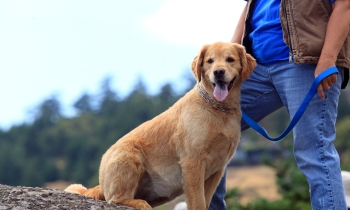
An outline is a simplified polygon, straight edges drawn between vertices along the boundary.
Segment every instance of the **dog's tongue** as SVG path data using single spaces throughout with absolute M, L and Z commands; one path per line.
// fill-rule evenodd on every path
M 225 100 L 225 98 L 226 98 L 228 94 L 228 90 L 227 86 L 229 86 L 225 83 L 217 83 L 214 89 L 214 90 L 213 94 L 216 100 L 221 101 Z

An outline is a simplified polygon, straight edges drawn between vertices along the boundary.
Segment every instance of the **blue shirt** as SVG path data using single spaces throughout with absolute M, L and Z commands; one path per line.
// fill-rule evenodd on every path
M 252 32 L 248 35 L 252 43 L 252 48 L 254 56 L 258 63 L 265 64 L 270 64 L 275 62 L 289 59 L 289 54 L 290 50 L 288 46 L 284 43 L 282 30 L 279 13 L 280 6 L 281 0 L 256 0 L 256 2 L 252 18 L 251 27 L 252 25 Z M 330 0 L 330 3 L 332 3 L 336 0 Z

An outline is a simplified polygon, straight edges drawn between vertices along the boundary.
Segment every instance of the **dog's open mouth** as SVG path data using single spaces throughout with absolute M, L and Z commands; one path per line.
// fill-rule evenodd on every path
M 229 82 L 228 83 L 221 80 L 218 80 L 214 83 L 212 83 L 214 87 L 214 91 L 213 94 L 216 100 L 221 101 L 225 100 L 227 96 L 229 91 L 230 91 L 233 86 L 233 85 L 235 78 L 234 78 Z

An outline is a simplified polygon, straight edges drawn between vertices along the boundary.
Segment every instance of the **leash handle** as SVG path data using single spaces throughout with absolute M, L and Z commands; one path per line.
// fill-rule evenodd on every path
M 317 88 L 320 82 L 325 78 L 332 74 L 337 73 L 338 73 L 338 69 L 334 66 L 326 70 L 316 77 L 310 89 L 299 108 L 298 109 L 287 128 L 284 130 L 282 134 L 274 138 L 269 136 L 265 129 L 262 127 L 260 125 L 250 118 L 242 111 L 242 119 L 252 128 L 260 134 L 266 138 L 271 141 L 278 141 L 284 138 L 293 128 L 299 120 L 305 111 L 310 102 L 317 91 Z

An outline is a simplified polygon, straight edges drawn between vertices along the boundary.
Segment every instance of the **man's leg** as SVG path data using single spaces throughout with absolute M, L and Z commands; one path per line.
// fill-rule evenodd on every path
M 293 130 L 294 140 L 294 154 L 299 168 L 306 177 L 309 184 L 312 208 L 319 210 L 338 210 L 347 209 L 346 206 L 341 176 L 340 163 L 338 154 L 333 144 L 336 134 L 335 125 L 337 114 L 337 109 L 340 92 L 340 87 L 342 80 L 342 74 L 338 74 L 337 83 L 333 85 L 329 91 L 326 91 L 326 99 L 322 100 L 316 93 L 304 114 Z M 272 72 L 272 78 L 289 113 L 292 119 L 311 86 L 314 79 L 314 75 L 315 65 L 309 64 L 296 65 L 292 63 L 286 63 L 275 68 L 277 70 Z
M 248 116 L 256 121 L 259 121 L 271 113 L 282 107 L 283 105 L 276 90 L 274 86 L 270 81 L 269 66 L 258 65 L 250 77 L 247 81 L 243 82 L 242 86 L 241 95 L 241 108 Z M 225 173 L 214 194 L 209 208 L 211 210 L 226 210 L 226 205 L 224 199 L 226 192 L 226 173 Z M 248 129 L 249 127 L 242 119 L 241 127 L 242 131 Z

